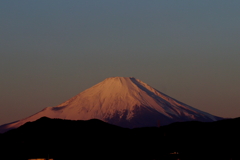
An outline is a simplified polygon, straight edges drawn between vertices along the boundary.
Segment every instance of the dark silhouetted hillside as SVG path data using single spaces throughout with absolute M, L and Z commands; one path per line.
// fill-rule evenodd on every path
M 44 117 L 34 122 L 29 122 L 17 129 L 14 129 L 0 135 L 1 147 L 1 157 L 5 160 L 11 160 L 16 159 L 21 160 L 25 160 L 29 158 L 37 158 L 50 156 L 56 160 L 85 159 L 131 159 L 166 159 L 177 159 L 177 158 L 189 160 L 211 160 L 216 159 L 221 160 L 240 159 L 239 151 L 240 133 L 239 129 L 240 123 L 240 118 L 223 120 L 215 122 L 180 122 L 158 128 L 152 127 L 129 129 L 115 126 L 96 119 L 85 121 L 78 121 L 55 119 L 51 119 Z

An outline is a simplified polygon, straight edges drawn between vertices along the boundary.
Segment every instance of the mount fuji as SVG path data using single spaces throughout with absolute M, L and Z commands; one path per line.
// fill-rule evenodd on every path
M 108 123 L 127 128 L 149 127 L 161 125 L 166 125 L 174 122 L 193 121 L 199 121 L 208 122 L 220 120 L 221 118 L 199 110 L 192 107 L 170 97 L 153 88 L 140 80 L 132 77 L 113 77 L 105 79 L 105 80 L 82 92 L 58 106 L 52 107 L 48 107 L 37 113 L 31 116 L 21 120 L 0 126 L 0 132 L 5 132 L 12 129 L 17 128 L 27 122 L 31 122 L 43 117 L 74 120 L 80 120 L 99 119 Z

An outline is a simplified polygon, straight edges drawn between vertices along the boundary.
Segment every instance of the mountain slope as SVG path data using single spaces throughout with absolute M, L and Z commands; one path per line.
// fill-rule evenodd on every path
M 184 121 L 216 121 L 220 118 L 194 108 L 176 100 L 162 93 L 143 82 L 132 77 L 112 77 L 106 79 L 103 81 L 84 91 L 67 101 L 55 107 L 48 107 L 39 112 L 34 115 L 10 124 L 1 126 L 0 131 L 5 131 L 10 129 L 19 127 L 29 121 L 34 121 L 44 116 L 51 118 L 55 118 L 75 120 L 80 120 L 99 119 L 109 123 L 124 127 L 131 128 L 139 127 L 156 126 L 159 122 L 162 126 L 173 122 Z

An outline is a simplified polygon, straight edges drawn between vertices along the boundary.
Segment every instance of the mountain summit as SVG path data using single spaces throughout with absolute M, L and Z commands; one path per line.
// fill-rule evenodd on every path
M 105 79 L 105 80 L 82 92 L 58 106 L 52 107 L 48 107 L 37 113 L 29 117 L 0 127 L 0 132 L 4 132 L 11 129 L 16 128 L 30 121 L 34 121 L 45 116 L 50 118 L 54 118 L 76 120 L 80 120 L 99 119 L 106 122 L 123 127 L 131 128 L 142 127 L 147 127 L 161 125 L 166 125 L 174 122 L 191 121 L 202 121 L 206 122 L 219 120 L 220 118 L 194 108 L 189 106 L 170 97 L 151 87 L 145 83 L 133 77 L 113 77 Z

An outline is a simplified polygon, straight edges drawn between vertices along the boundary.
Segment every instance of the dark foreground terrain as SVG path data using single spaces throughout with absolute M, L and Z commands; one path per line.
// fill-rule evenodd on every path
M 95 159 L 116 160 L 125 159 L 133 160 L 137 159 L 150 160 L 156 159 L 163 160 L 171 160 L 175 159 L 188 160 L 231 160 L 240 159 L 240 132 L 239 128 L 240 124 L 240 118 L 223 120 L 215 122 L 184 122 L 174 123 L 168 126 L 145 128 L 127 129 L 108 124 L 99 120 L 77 121 L 54 119 L 44 117 L 34 122 L 29 122 L 17 129 L 14 129 L 0 135 L 1 150 L 1 159 L 8 160 L 26 160 L 32 158 L 47 158 L 47 156 L 56 160 L 91 160 Z

